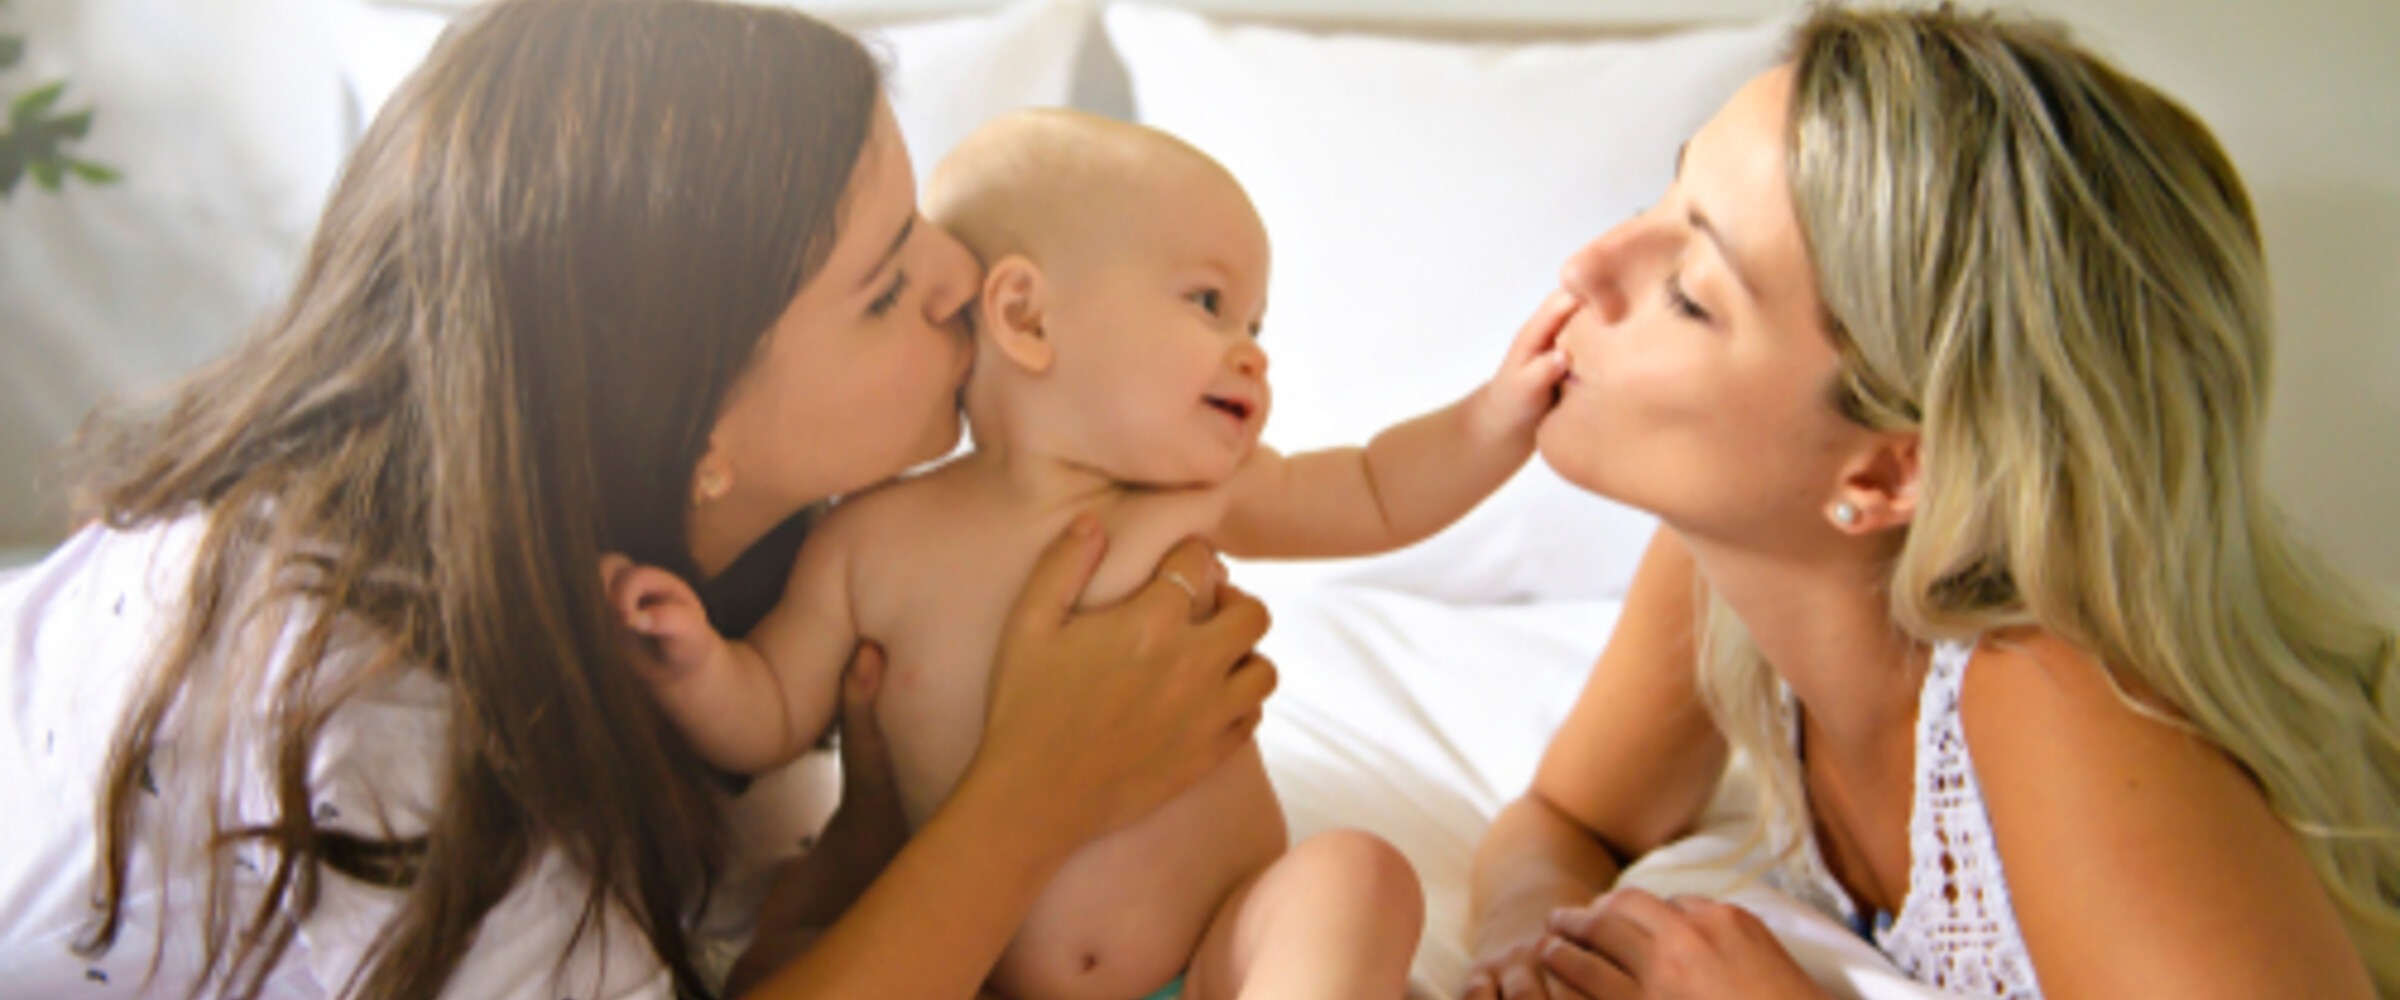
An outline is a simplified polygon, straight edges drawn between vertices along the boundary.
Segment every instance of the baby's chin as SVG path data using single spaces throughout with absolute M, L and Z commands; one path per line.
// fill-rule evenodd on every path
M 1215 458 L 1174 464 L 1172 468 L 1164 465 L 1112 472 L 1110 477 L 1125 485 L 1145 489 L 1205 489 L 1219 486 L 1230 480 L 1257 447 L 1255 443 L 1223 459 Z

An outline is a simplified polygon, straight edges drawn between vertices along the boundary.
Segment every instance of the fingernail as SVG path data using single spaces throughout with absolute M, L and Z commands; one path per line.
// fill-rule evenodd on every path
M 1087 538 L 1097 534 L 1099 526 L 1096 518 L 1088 514 L 1079 514 L 1071 523 L 1069 529 L 1071 535 L 1078 538 Z

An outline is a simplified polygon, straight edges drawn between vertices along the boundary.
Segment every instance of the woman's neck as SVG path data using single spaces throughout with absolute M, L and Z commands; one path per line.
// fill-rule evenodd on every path
M 1861 547 L 1803 557 L 1749 551 L 1686 536 L 1702 578 L 1742 622 L 1761 655 L 1790 688 L 1831 744 L 1826 750 L 1841 755 L 1870 754 L 1913 729 L 1918 698 L 1928 661 L 1926 648 L 1896 627 L 1889 613 L 1889 570 L 1897 546 Z

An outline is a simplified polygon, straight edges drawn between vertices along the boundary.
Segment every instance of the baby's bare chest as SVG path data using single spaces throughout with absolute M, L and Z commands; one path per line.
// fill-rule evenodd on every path
M 1034 515 L 997 510 L 960 511 L 918 529 L 875 539 L 859 560 L 852 592 L 861 636 L 883 645 L 890 669 L 878 708 L 912 824 L 921 823 L 957 783 L 980 741 L 991 672 L 1006 624 L 1042 552 L 1085 507 Z M 1214 528 L 1212 508 L 1171 497 L 1138 495 L 1092 506 L 1108 531 L 1108 547 L 1078 603 L 1085 608 L 1113 605 L 1149 582 L 1162 556 L 1185 537 Z

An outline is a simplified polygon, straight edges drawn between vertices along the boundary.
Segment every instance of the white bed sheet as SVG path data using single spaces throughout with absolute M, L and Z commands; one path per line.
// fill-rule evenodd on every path
M 1295 839 L 1338 826 L 1368 830 L 1390 842 L 1413 862 L 1426 891 L 1427 923 L 1411 977 L 1411 998 L 1454 998 L 1473 959 L 1468 934 L 1468 878 L 1475 845 L 1495 812 L 1527 787 L 1545 745 L 1569 709 L 1622 607 L 1616 600 L 1555 601 L 1517 605 L 1462 606 L 1371 588 L 1306 582 L 1273 566 L 1243 565 L 1234 578 L 1272 608 L 1275 624 L 1262 649 L 1279 667 L 1281 683 L 1258 735 L 1269 770 L 1288 812 Z M 1812 975 L 1837 996 L 1885 1000 L 1921 1000 L 1945 995 L 1910 982 L 1840 924 L 1743 875 L 1728 859 L 1743 841 L 1748 820 L 1738 774 L 1722 791 L 1700 834 L 1647 857 L 1628 871 L 1623 882 L 1664 894 L 1690 893 L 1728 899 L 1759 914 Z

